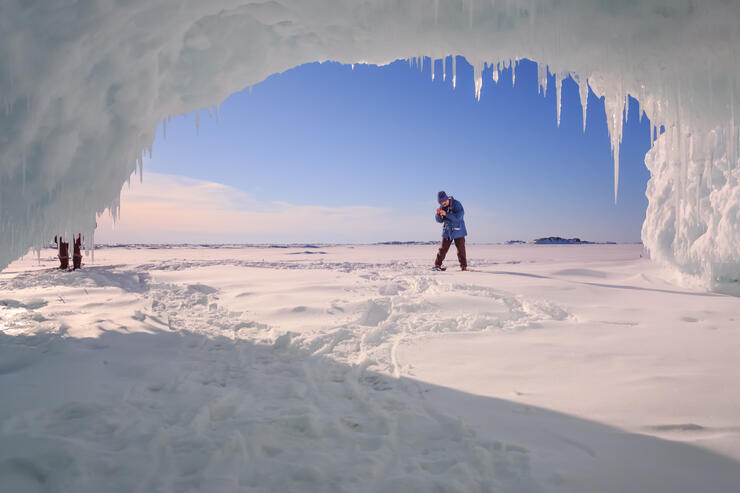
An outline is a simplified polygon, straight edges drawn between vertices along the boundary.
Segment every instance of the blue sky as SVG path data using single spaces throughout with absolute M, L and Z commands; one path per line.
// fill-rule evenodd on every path
M 487 70 L 480 102 L 475 99 L 472 67 L 458 57 L 456 88 L 442 78 L 441 62 L 435 63 L 436 77 L 432 80 L 428 58 L 422 70 L 402 60 L 383 67 L 364 65 L 347 66 L 334 63 L 308 64 L 273 76 L 250 89 L 233 94 L 221 106 L 218 120 L 201 111 L 200 130 L 196 131 L 194 113 L 169 122 L 166 140 L 159 129 L 152 159 L 145 162 L 145 190 L 134 188 L 123 195 L 121 227 L 103 234 L 110 241 L 147 241 L 137 233 L 137 208 L 130 204 L 131 216 L 127 221 L 127 203 L 142 202 L 141 192 L 148 196 L 149 219 L 156 220 L 157 209 L 151 207 L 151 197 L 168 197 L 187 178 L 191 195 L 196 183 L 219 184 L 229 189 L 213 195 L 220 204 L 199 207 L 205 217 L 223 214 L 224 224 L 206 231 L 193 220 L 170 237 L 161 227 L 156 241 L 229 242 L 317 241 L 335 242 L 437 239 L 440 227 L 433 220 L 436 192 L 442 188 L 465 204 L 470 241 L 490 242 L 560 235 L 603 241 L 638 241 L 647 203 L 644 195 L 648 174 L 642 160 L 651 143 L 648 119 L 638 122 L 636 101 L 632 100 L 623 140 L 618 203 L 614 205 L 612 161 L 603 102 L 590 93 L 587 132 L 582 133 L 582 114 L 576 84 L 570 80 L 563 83 L 563 107 L 560 127 L 556 126 L 554 77 L 545 98 L 538 93 L 536 64 L 524 60 L 518 65 L 515 88 L 508 69 L 496 84 Z M 172 223 L 174 214 L 161 224 Z

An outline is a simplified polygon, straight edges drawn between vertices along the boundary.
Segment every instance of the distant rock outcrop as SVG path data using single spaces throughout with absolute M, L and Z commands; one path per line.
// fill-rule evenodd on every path
M 551 237 L 546 237 L 535 239 L 533 243 L 536 244 L 593 244 L 593 242 L 584 241 L 579 238 L 572 238 L 568 239 L 557 236 Z

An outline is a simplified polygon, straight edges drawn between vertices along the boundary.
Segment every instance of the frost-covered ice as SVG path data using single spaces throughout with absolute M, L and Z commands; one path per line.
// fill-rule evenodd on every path
M 40 266 L 32 254 L 10 265 L 0 276 L 0 491 L 225 491 L 368 491 L 631 492 L 727 492 L 740 490 L 740 369 L 740 306 L 736 298 L 676 287 L 657 266 L 644 259 L 641 245 L 469 246 L 471 262 L 479 272 L 430 272 L 434 245 L 322 246 L 320 256 L 300 245 L 290 248 L 115 248 L 99 250 L 96 263 L 74 273 L 57 272 L 51 250 L 44 250 Z
M 488 82 L 504 83 L 500 73 L 524 57 L 540 63 L 541 90 L 556 90 L 559 116 L 561 80 L 571 75 L 579 84 L 584 108 L 589 88 L 604 99 L 615 160 L 614 173 L 615 197 L 618 185 L 619 151 L 627 94 L 636 97 L 654 125 L 667 127 L 646 159 L 652 176 L 648 189 L 649 206 L 642 237 L 652 256 L 714 287 L 737 284 L 740 274 L 740 184 L 738 159 L 740 40 L 740 2 L 723 0 L 629 0 L 595 2 L 591 0 L 411 0 L 399 3 L 380 0 L 280 0 L 267 2 L 243 0 L 146 0 L 81 2 L 6 0 L 0 4 L 0 197 L 0 267 L 23 254 L 31 244 L 40 245 L 62 231 L 92 231 L 96 214 L 109 206 L 116 215 L 119 190 L 136 166 L 141 174 L 142 154 L 152 145 L 157 125 L 174 116 L 205 108 L 217 115 L 218 104 L 232 93 L 301 63 L 328 60 L 350 63 L 387 63 L 399 58 L 445 60 L 441 76 L 458 83 L 454 55 L 463 55 L 475 66 L 475 92 L 478 97 Z M 548 70 L 555 75 L 555 88 L 546 88 Z M 508 70 L 513 84 L 516 70 Z

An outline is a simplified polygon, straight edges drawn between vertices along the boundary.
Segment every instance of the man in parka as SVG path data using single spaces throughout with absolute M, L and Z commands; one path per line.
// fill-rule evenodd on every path
M 461 270 L 467 270 L 467 264 L 465 242 L 465 237 L 467 233 L 464 220 L 464 210 L 462 204 L 452 197 L 447 195 L 444 191 L 439 191 L 437 197 L 440 207 L 437 211 L 435 218 L 437 222 L 443 224 L 442 241 L 434 265 L 434 270 L 445 270 L 442 264 L 451 245 L 454 241 L 457 251 L 457 255 Z

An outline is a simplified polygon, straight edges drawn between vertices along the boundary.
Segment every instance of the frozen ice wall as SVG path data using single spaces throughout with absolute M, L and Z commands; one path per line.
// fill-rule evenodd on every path
M 618 184 L 618 159 L 626 94 L 636 97 L 651 120 L 666 127 L 646 161 L 652 175 L 648 189 L 649 207 L 642 237 L 654 257 L 713 284 L 740 280 L 740 192 L 738 164 L 738 87 L 740 3 L 734 0 L 363 0 L 208 0 L 0 0 L 0 267 L 62 231 L 92 231 L 96 214 L 116 205 L 120 189 L 152 143 L 157 125 L 170 117 L 200 108 L 214 108 L 231 93 L 291 67 L 313 61 L 386 63 L 396 59 L 426 55 L 438 59 L 454 53 L 465 56 L 476 68 L 476 92 L 480 92 L 484 63 L 498 67 L 526 57 L 541 63 L 543 80 L 548 69 L 556 75 L 555 91 L 564 77 L 571 75 L 581 84 L 584 104 L 587 84 L 605 99 L 615 161 L 615 197 Z M 447 76 L 455 77 L 453 67 L 447 67 Z

